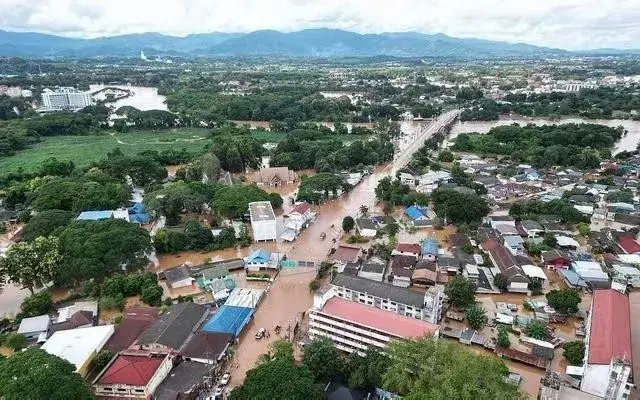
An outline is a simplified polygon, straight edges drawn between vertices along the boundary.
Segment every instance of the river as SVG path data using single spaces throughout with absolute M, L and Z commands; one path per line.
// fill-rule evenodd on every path
M 108 106 L 113 106 L 117 109 L 123 106 L 132 106 L 142 111 L 153 110 L 168 110 L 166 103 L 166 97 L 158 94 L 158 89 L 154 87 L 147 87 L 123 85 L 113 85 L 95 84 L 90 86 L 90 92 L 94 93 L 100 90 L 108 87 L 131 91 L 132 93 L 130 96 L 116 101 L 112 103 L 107 103 Z

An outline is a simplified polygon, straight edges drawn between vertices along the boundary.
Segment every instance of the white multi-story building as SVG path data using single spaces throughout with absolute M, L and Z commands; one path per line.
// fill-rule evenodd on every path
M 249 209 L 254 241 L 258 242 L 261 241 L 269 241 L 277 239 L 277 223 L 274 211 L 269 201 L 262 201 L 260 202 L 253 202 L 249 203 Z
M 75 110 L 84 108 L 92 104 L 91 96 L 89 92 L 85 92 L 79 91 L 74 88 L 64 87 L 53 91 L 46 89 L 42 94 L 43 105 L 45 109 L 60 110 Z
M 336 296 L 350 301 L 357 302 L 402 315 L 436 324 L 441 320 L 444 295 L 443 291 L 437 287 L 432 287 L 424 294 L 412 290 L 408 288 L 397 287 L 387 283 L 379 282 L 355 276 L 344 274 L 337 274 L 332 282 L 329 297 Z
M 400 315 L 396 313 L 351 301 L 332 295 L 331 289 L 320 293 L 314 297 L 314 306 L 309 313 L 309 338 L 325 337 L 329 338 L 337 348 L 349 353 L 356 352 L 362 354 L 370 347 L 384 349 L 391 340 L 397 340 L 417 338 L 427 336 L 437 336 L 439 332 L 439 326 L 428 322 Z

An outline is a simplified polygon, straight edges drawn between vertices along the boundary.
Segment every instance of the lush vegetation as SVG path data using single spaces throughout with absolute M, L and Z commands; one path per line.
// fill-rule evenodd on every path
M 466 312 L 466 316 L 467 322 L 470 328 L 475 330 L 479 330 L 485 325 L 488 320 L 485 309 L 476 305 L 472 305 L 474 306 L 469 307 Z
M 475 292 L 477 288 L 474 282 L 461 276 L 457 276 L 451 279 L 445 288 L 445 294 L 449 300 L 450 303 L 456 307 L 463 308 L 467 308 L 473 306 L 475 303 Z
M 29 349 L 23 352 L 19 352 L 6 359 L 0 361 L 0 396 L 8 400 L 19 399 L 48 400 L 64 400 L 68 399 L 87 400 L 94 398 L 89 384 L 79 375 L 75 371 L 75 366 L 69 362 L 39 349 Z
M 533 125 L 522 126 L 515 125 L 494 127 L 486 134 L 460 134 L 455 141 L 454 150 L 486 154 L 508 155 L 513 162 L 525 162 L 538 167 L 565 166 L 572 166 L 582 169 L 595 168 L 599 167 L 601 157 L 609 157 L 611 149 L 616 141 L 620 139 L 623 133 L 622 128 L 614 128 L 592 124 L 573 124 L 537 126 Z
M 298 200 L 305 201 L 312 203 L 318 203 L 333 197 L 337 197 L 342 193 L 351 190 L 351 187 L 342 176 L 331 173 L 321 173 L 311 176 L 303 176 L 298 189 Z
M 567 289 L 563 290 L 552 290 L 545 295 L 550 306 L 554 308 L 557 311 L 564 314 L 575 314 L 578 310 L 578 306 L 581 301 L 581 297 L 579 292 L 574 290 Z
M 487 203 L 483 198 L 472 192 L 468 193 L 454 189 L 445 189 L 439 188 L 432 193 L 431 198 L 434 205 L 434 210 L 438 216 L 444 219 L 448 223 L 479 223 L 481 219 L 489 213 L 489 207 Z
M 517 219 L 538 221 L 541 216 L 550 215 L 558 216 L 562 222 L 569 223 L 580 223 L 590 220 L 586 216 L 572 206 L 569 202 L 564 199 L 559 199 L 548 202 L 544 202 L 536 200 L 530 200 L 512 204 L 509 210 L 510 215 Z
M 575 341 L 571 342 L 567 342 L 562 346 L 564 351 L 563 353 L 570 365 L 580 366 L 583 364 L 585 352 L 585 346 L 584 342 L 580 341 Z

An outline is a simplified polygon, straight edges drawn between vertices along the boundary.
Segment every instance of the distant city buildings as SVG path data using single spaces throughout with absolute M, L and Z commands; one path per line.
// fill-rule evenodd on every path
M 91 96 L 89 92 L 83 92 L 71 87 L 63 87 L 53 91 L 46 89 L 42 94 L 43 108 L 51 110 L 79 110 L 92 104 Z

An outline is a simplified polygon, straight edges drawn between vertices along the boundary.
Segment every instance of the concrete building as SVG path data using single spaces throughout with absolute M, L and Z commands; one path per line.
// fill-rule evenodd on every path
M 258 242 L 261 241 L 269 241 L 277 239 L 277 224 L 276 217 L 270 202 L 266 201 L 261 201 L 259 202 L 253 202 L 249 203 L 249 209 L 254 241 Z
M 628 399 L 632 385 L 629 381 L 632 370 L 631 325 L 630 316 L 630 303 L 626 295 L 611 289 L 594 291 L 593 298 L 586 326 L 584 370 L 580 390 L 607 399 Z
M 73 88 L 65 87 L 53 91 L 46 89 L 42 94 L 43 105 L 45 109 L 58 110 L 79 110 L 92 104 L 90 93 L 79 91 Z
M 76 372 L 82 376 L 86 375 L 89 369 L 91 362 L 104 346 L 114 332 L 114 325 L 104 325 L 100 326 L 59 331 L 53 334 L 41 348 L 50 354 L 55 355 L 68 361 L 76 367 Z
M 415 319 L 334 296 L 326 297 L 319 295 L 314 300 L 314 306 L 309 313 L 309 335 L 311 339 L 318 337 L 326 337 L 332 340 L 335 346 L 339 349 L 349 353 L 356 352 L 362 354 L 370 347 L 384 349 L 391 340 L 419 338 L 425 336 L 437 336 L 439 332 L 439 326 L 432 323 Z
M 39 340 L 41 337 L 43 342 L 45 340 L 51 325 L 51 318 L 47 315 L 42 315 L 40 316 L 26 318 L 22 319 L 17 333 L 21 334 L 28 340 Z
M 508 249 L 494 239 L 490 239 L 481 244 L 481 248 L 487 252 L 492 263 L 508 281 L 507 292 L 526 293 L 529 291 L 528 286 L 530 281 L 513 255 Z
M 173 355 L 164 355 L 137 353 L 128 354 L 124 353 L 118 355 L 104 368 L 93 382 L 93 387 L 97 395 L 112 398 L 139 398 L 143 399 L 150 398 L 154 391 L 169 374 L 173 366 Z
M 424 294 L 405 288 L 397 287 L 387 283 L 378 282 L 354 276 L 343 274 L 337 274 L 331 283 L 331 290 L 326 291 L 328 297 L 336 296 L 352 301 L 361 303 L 388 311 L 392 311 L 398 314 L 434 323 L 438 323 L 441 319 L 444 296 L 443 291 L 438 287 L 431 288 Z

